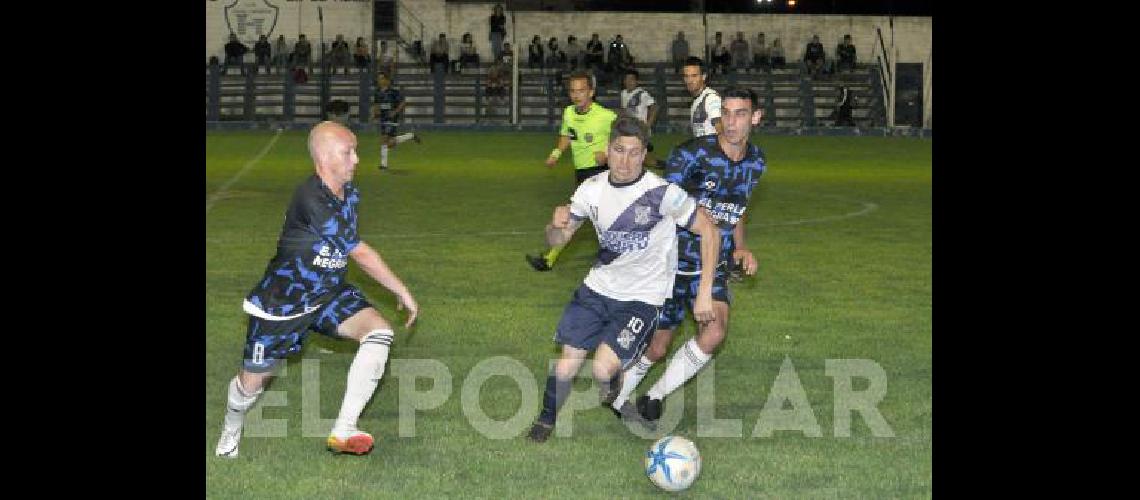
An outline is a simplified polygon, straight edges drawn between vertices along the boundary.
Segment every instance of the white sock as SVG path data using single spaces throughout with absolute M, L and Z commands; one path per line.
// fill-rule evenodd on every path
M 381 146 L 381 165 L 387 168 L 388 162 L 388 152 L 389 148 L 386 144 Z
M 410 140 L 414 137 L 414 133 L 409 133 L 401 135 L 395 137 L 395 142 L 398 144 Z
M 224 424 L 227 429 L 236 429 L 242 427 L 244 420 L 244 416 L 248 410 L 256 401 L 262 392 L 261 390 L 251 395 L 247 395 L 247 391 L 243 388 L 237 375 L 230 382 L 228 389 L 227 404 L 227 410 L 224 419 Z
M 685 343 L 674 355 L 664 374 L 647 393 L 651 399 L 661 399 L 670 394 L 694 376 L 707 362 L 711 357 L 700 349 L 695 338 Z
M 621 406 L 627 401 L 635 388 L 643 379 L 651 367 L 655 363 L 643 355 L 640 360 L 624 372 L 623 377 L 622 388 L 619 394 L 612 404 L 612 408 L 620 410 Z
M 393 333 L 391 329 L 373 330 L 363 338 L 348 372 L 346 391 L 339 414 L 333 428 L 333 434 L 356 429 L 357 420 L 364 407 L 374 393 L 385 368 Z

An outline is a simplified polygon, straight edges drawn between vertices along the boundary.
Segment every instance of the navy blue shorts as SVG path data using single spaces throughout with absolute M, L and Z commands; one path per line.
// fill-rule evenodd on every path
M 566 306 L 556 331 L 554 339 L 557 343 L 589 351 L 595 350 L 603 341 L 613 350 L 621 361 L 623 370 L 642 355 L 656 329 L 659 307 L 639 301 L 619 301 L 600 295 L 583 284 L 574 292 L 572 301 Z
M 673 330 L 682 323 L 686 316 L 685 309 L 687 308 L 691 310 L 698 291 L 700 280 L 700 275 L 683 275 L 677 274 L 675 279 L 672 297 L 666 300 L 661 309 L 659 320 L 659 328 Z M 712 300 L 731 304 L 731 293 L 728 287 L 726 273 L 719 271 L 715 273 L 712 290 Z
M 341 338 L 336 331 L 341 323 L 371 305 L 354 285 L 344 284 L 316 302 L 322 306 L 310 313 L 293 319 L 274 321 L 249 315 L 246 341 L 243 353 L 242 368 L 248 372 L 261 373 L 269 371 L 281 360 L 300 351 L 310 330 L 330 337 Z
M 394 137 L 398 134 L 398 130 L 397 125 L 391 124 L 381 124 L 380 127 L 380 131 L 382 136 L 390 137 Z

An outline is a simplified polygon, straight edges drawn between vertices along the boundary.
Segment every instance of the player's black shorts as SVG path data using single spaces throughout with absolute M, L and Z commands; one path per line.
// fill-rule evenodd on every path
M 609 298 L 595 292 L 583 284 L 574 292 L 572 301 L 566 306 L 557 328 L 554 339 L 557 343 L 590 351 L 595 350 L 602 341 L 611 347 L 621 361 L 623 370 L 642 356 L 656 328 L 659 307 L 639 301 L 620 301 Z
M 602 166 L 597 166 L 580 169 L 576 169 L 575 173 L 576 177 L 576 185 L 580 185 L 587 179 L 601 172 L 608 170 L 608 165 L 600 165 Z
M 380 124 L 380 132 L 382 136 L 394 137 L 394 136 L 398 135 L 398 129 L 397 125 L 393 124 Z
M 698 291 L 700 280 L 700 275 L 686 275 L 676 274 L 672 297 L 667 299 L 661 309 L 659 320 L 659 329 L 674 329 L 682 323 L 685 318 L 685 309 L 692 309 Z M 718 269 L 714 276 L 712 291 L 712 297 L 714 301 L 720 301 L 730 305 L 732 295 L 727 283 L 727 273 Z
M 243 353 L 242 367 L 248 372 L 259 373 L 270 371 L 277 362 L 292 354 L 299 352 L 310 330 L 330 337 L 341 338 L 336 331 L 341 323 L 371 305 L 354 285 L 343 284 L 314 303 L 320 306 L 311 312 L 295 318 L 277 321 L 257 317 L 250 315 L 247 330 L 247 338 Z

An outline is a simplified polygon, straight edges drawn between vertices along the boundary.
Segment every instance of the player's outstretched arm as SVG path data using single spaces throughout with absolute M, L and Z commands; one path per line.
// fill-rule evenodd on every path
M 720 231 L 711 217 L 703 207 L 698 207 L 696 215 L 689 229 L 700 236 L 701 268 L 700 282 L 697 295 L 693 305 L 694 318 L 699 322 L 706 323 L 715 320 L 715 314 L 712 304 L 712 286 L 715 275 L 721 244 Z
M 581 225 L 583 221 L 574 221 L 571 217 L 570 205 L 562 205 L 555 207 L 551 222 L 546 227 L 546 233 L 547 243 L 552 246 L 559 246 L 565 244 L 570 240 L 574 233 Z
M 398 298 L 397 309 L 408 308 L 408 317 L 404 327 L 410 327 L 415 321 L 418 315 L 418 305 L 408 289 L 400 279 L 390 269 L 374 249 L 362 241 L 349 254 L 366 273 L 380 284 L 392 292 Z
M 758 262 L 753 253 L 747 245 L 745 235 L 745 216 L 742 215 L 735 227 L 733 234 L 735 250 L 732 257 L 735 262 L 739 263 L 747 275 L 754 275 L 758 268 Z

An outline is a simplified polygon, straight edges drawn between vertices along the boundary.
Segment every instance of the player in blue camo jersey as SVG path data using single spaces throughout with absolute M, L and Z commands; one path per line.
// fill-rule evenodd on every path
M 678 228 L 678 268 L 672 298 L 662 307 L 658 329 L 644 356 L 624 373 L 621 389 L 610 404 L 616 415 L 628 414 L 629 396 L 654 363 L 664 357 L 678 325 L 684 320 L 686 307 L 691 307 L 697 288 L 697 276 L 706 264 L 714 265 L 716 269 L 713 292 L 715 320 L 700 323 L 697 335 L 678 349 L 661 377 L 647 393 L 636 400 L 636 409 L 642 418 L 636 420 L 652 428 L 661 414 L 662 400 L 695 375 L 708 361 L 727 333 L 731 294 L 728 288 L 728 275 L 733 265 L 739 265 L 746 274 L 753 275 L 757 269 L 756 259 L 745 243 L 744 215 L 752 193 L 766 167 L 765 157 L 760 147 L 749 142 L 750 131 L 760 123 L 762 115 L 756 94 L 749 88 L 731 87 L 723 92 L 721 115 L 723 133 L 692 138 L 675 148 L 667 159 L 665 179 L 681 187 L 707 209 L 719 227 L 721 236 L 721 252 L 716 263 L 702 263 L 700 255 L 700 237 L 689 231 Z
M 383 170 L 388 169 L 388 153 L 390 148 L 394 148 L 399 144 L 408 140 L 412 140 L 418 144 L 422 142 L 421 138 L 415 133 L 397 135 L 397 124 L 406 105 L 406 100 L 399 90 L 392 87 L 390 77 L 383 73 L 377 75 L 377 86 L 373 93 L 373 114 L 379 121 L 381 137 L 381 160 L 378 169 Z
M 418 314 L 418 305 L 408 289 L 371 246 L 360 240 L 357 228 L 357 205 L 361 196 L 351 181 L 358 162 L 356 135 L 338 123 L 326 121 L 315 126 L 309 134 L 308 146 L 316 172 L 297 188 L 287 211 L 275 254 L 262 278 L 245 299 L 242 309 L 249 315 L 242 366 L 229 384 L 223 429 L 215 451 L 218 457 L 237 458 L 245 414 L 258 398 L 281 360 L 300 351 L 310 330 L 336 338 L 357 340 L 360 344 L 348 372 L 346 394 L 326 446 L 332 451 L 360 455 L 372 450 L 373 436 L 356 428 L 357 419 L 382 378 L 394 332 L 387 322 L 366 300 L 359 289 L 345 281 L 349 256 L 356 261 L 363 271 L 398 297 L 397 307 L 409 311 L 405 327 L 411 327 Z

